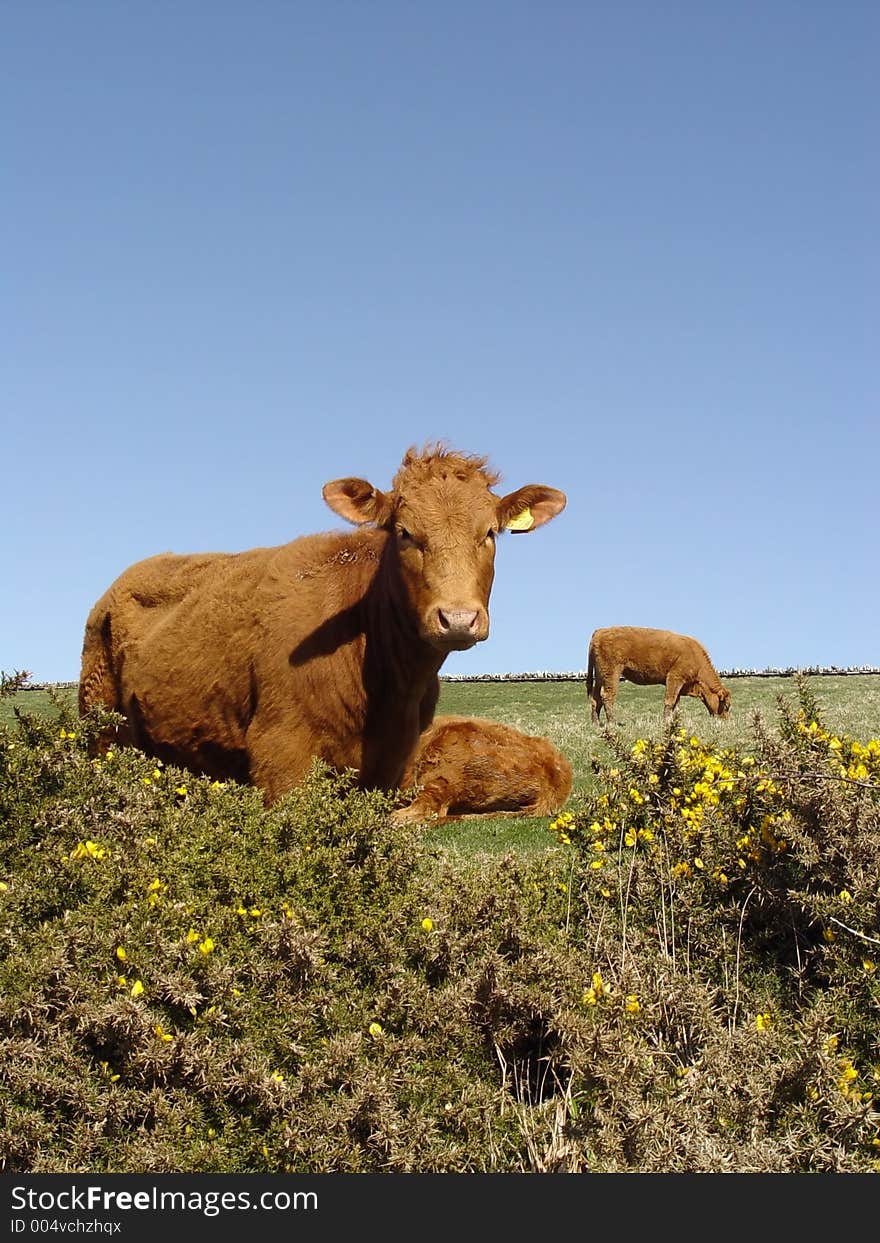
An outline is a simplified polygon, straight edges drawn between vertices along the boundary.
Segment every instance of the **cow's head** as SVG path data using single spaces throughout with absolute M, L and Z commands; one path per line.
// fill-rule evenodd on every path
M 722 685 L 718 691 L 704 687 L 701 697 L 710 714 L 724 719 L 729 715 L 731 695 L 728 689 Z
M 390 533 L 403 581 L 423 639 L 444 652 L 467 649 L 489 636 L 488 602 L 493 581 L 496 536 L 505 529 L 522 533 L 537 529 L 561 512 L 567 502 L 563 492 L 541 485 L 527 485 L 500 498 L 491 490 L 500 477 L 488 467 L 485 458 L 451 452 L 441 446 L 430 446 L 420 453 L 410 448 L 394 478 L 391 492 L 382 492 L 361 478 L 343 478 L 324 485 L 323 498 L 335 513 L 355 524 L 371 523 Z

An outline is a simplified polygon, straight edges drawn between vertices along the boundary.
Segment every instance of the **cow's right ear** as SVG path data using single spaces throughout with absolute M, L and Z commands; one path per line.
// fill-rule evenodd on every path
M 372 486 L 368 481 L 353 477 L 349 477 L 332 481 L 324 485 L 322 492 L 324 500 L 333 511 L 346 520 L 354 524 L 375 523 L 378 527 L 390 521 L 392 511 L 392 502 L 390 497 Z

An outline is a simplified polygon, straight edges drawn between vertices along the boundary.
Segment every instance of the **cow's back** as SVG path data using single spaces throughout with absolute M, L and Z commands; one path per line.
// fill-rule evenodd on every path
M 616 670 L 630 682 L 647 684 L 663 682 L 673 668 L 686 667 L 695 673 L 708 658 L 703 648 L 695 639 L 669 630 L 645 627 L 621 627 L 606 627 L 593 632 L 590 647 L 594 660 L 602 670 L 610 672 Z
M 377 565 L 377 553 L 364 533 L 305 536 L 285 545 L 236 553 L 160 554 L 134 564 L 118 577 L 90 611 L 84 640 L 80 686 L 80 710 L 84 713 L 99 702 L 128 718 L 118 739 L 212 775 L 248 779 L 245 736 L 261 700 L 284 695 L 286 685 L 298 677 L 295 654 L 347 607 Z M 314 675 L 321 661 L 306 662 L 298 676 Z
M 202 637 L 196 642 L 194 630 L 210 612 L 224 582 L 229 584 L 225 602 L 233 604 L 247 563 L 251 580 L 255 575 L 253 554 L 182 554 L 162 553 L 137 562 L 121 573 L 93 606 L 87 619 L 83 650 L 83 663 L 80 684 L 80 709 L 86 711 L 98 701 L 120 710 L 124 675 L 139 665 L 143 653 L 164 645 L 177 645 L 179 661 L 188 663 L 209 645 Z M 211 630 L 225 627 L 230 615 L 226 609 Z M 113 689 L 108 689 L 108 676 Z

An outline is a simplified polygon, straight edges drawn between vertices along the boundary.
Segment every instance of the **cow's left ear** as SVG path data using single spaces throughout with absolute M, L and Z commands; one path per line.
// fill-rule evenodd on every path
M 322 490 L 323 499 L 333 511 L 346 520 L 355 524 L 373 523 L 380 526 L 390 520 L 393 507 L 391 497 L 372 486 L 368 481 L 353 476 L 326 483 Z
M 567 498 L 564 493 L 556 489 L 540 485 L 527 485 L 500 499 L 497 506 L 498 521 L 501 529 L 507 529 L 515 533 L 525 533 L 533 530 L 549 521 L 560 513 L 565 507 Z

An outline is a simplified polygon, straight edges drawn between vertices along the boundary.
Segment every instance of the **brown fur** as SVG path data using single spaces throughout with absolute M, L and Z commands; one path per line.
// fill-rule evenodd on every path
M 664 721 L 668 721 L 682 694 L 700 698 L 711 714 L 726 718 L 730 705 L 730 692 L 722 684 L 704 647 L 694 638 L 666 630 L 637 627 L 610 627 L 595 630 L 590 640 L 586 683 L 591 705 L 592 722 L 598 725 L 600 712 L 604 707 L 607 723 L 612 723 L 614 703 L 621 678 L 639 685 L 665 684 Z
M 284 545 L 237 553 L 159 554 L 126 569 L 92 608 L 85 628 L 79 696 L 80 713 L 99 703 L 126 716 L 114 740 L 203 774 L 253 783 L 271 803 L 299 782 L 315 757 L 338 769 L 355 769 L 362 786 L 396 790 L 419 734 L 432 720 L 439 692 L 438 671 L 450 651 L 467 649 L 488 636 L 496 533 L 529 508 L 532 530 L 553 518 L 565 505 L 564 493 L 532 484 L 500 498 L 490 490 L 498 478 L 481 457 L 458 454 L 437 445 L 407 452 L 388 494 L 355 477 L 331 481 L 322 490 L 329 507 L 361 530 L 308 535 Z
M 504 724 L 488 719 L 441 715 L 420 737 L 417 751 L 408 765 L 400 786 L 404 791 L 418 786 L 415 800 L 394 814 L 400 822 L 434 819 L 439 823 L 477 816 L 541 816 L 556 813 L 564 804 L 572 788 L 572 769 L 568 760 L 546 738 L 528 735 Z

